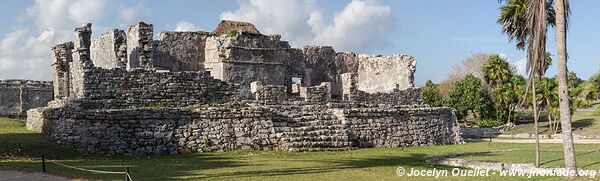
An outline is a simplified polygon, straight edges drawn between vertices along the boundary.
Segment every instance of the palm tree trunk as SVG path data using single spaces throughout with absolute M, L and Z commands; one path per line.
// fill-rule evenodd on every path
M 548 113 L 547 118 L 548 116 L 549 127 L 550 131 L 549 129 L 549 134 L 552 134 L 554 131 L 554 126 L 551 116 L 552 115 Z
M 555 0 L 556 16 L 556 41 L 558 64 L 557 62 L 558 70 L 559 98 L 560 118 L 564 147 L 564 158 L 566 169 L 575 172 L 575 175 L 569 175 L 570 178 L 576 176 L 576 163 L 572 131 L 571 122 L 571 118 L 567 78 L 567 56 L 566 33 L 566 25 L 565 20 L 567 13 L 565 8 L 566 0 Z
M 533 104 L 534 124 L 534 134 L 536 141 L 536 153 L 535 158 L 536 156 L 535 166 L 538 167 L 540 166 L 540 148 L 539 139 L 538 120 L 539 116 L 537 106 L 536 94 L 535 81 L 536 76 L 532 77 L 534 78 L 532 85 L 532 94 L 533 92 L 532 99 Z

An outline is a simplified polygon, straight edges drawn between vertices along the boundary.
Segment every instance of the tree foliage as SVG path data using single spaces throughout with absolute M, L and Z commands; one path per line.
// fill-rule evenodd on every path
M 434 107 L 438 107 L 442 106 L 443 102 L 443 99 L 440 93 L 438 88 L 431 80 L 427 80 L 424 87 L 422 89 L 422 98 L 424 103 Z
M 449 97 L 446 102 L 446 105 L 455 109 L 456 113 L 458 119 L 463 119 L 469 114 L 467 113 L 472 113 L 476 118 L 480 119 L 495 118 L 494 108 L 490 97 L 486 91 L 482 83 L 481 79 L 469 74 L 462 80 L 455 83 L 455 88 L 449 93 Z
M 489 57 L 489 60 L 484 64 L 483 68 L 484 78 L 487 84 L 492 86 L 490 87 L 496 87 L 502 84 L 507 83 L 511 79 L 512 75 L 508 61 L 505 60 L 498 55 L 497 54 Z

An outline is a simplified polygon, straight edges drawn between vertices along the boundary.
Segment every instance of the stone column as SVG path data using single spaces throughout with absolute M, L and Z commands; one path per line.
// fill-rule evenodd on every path
M 69 88 L 70 84 L 69 75 L 70 72 L 69 63 L 72 62 L 72 51 L 74 46 L 72 42 L 68 42 L 66 43 L 60 44 L 53 46 L 51 50 L 52 54 L 52 63 L 54 75 L 53 80 L 54 94 L 56 98 L 60 99 L 64 98 L 69 97 Z
M 127 61 L 127 70 L 135 69 L 136 68 L 140 68 L 148 70 L 152 70 L 154 68 L 153 65 L 153 24 L 147 24 L 143 22 L 139 22 L 139 23 L 128 28 L 127 37 Z
M 85 69 L 93 68 L 93 63 L 90 58 L 90 52 L 91 36 L 92 32 L 91 27 L 91 22 L 84 25 L 75 29 L 74 44 L 74 51 L 72 54 L 73 61 L 70 64 L 70 86 L 71 90 L 69 91 L 70 95 L 69 97 L 83 98 L 84 96 Z
M 356 86 L 357 81 L 356 78 L 356 74 L 354 73 L 342 73 L 344 74 L 340 74 L 342 85 L 342 96 L 343 100 L 348 101 L 353 101 L 355 97 L 354 98 L 356 91 L 357 87 Z

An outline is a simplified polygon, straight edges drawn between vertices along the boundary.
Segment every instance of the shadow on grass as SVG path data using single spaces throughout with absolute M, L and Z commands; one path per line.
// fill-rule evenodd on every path
M 48 138 L 41 134 L 37 133 L 6 133 L 4 134 L 0 134 L 0 157 L 7 158 L 35 159 L 40 159 L 43 153 L 47 158 L 52 159 L 68 158 L 73 157 L 79 155 L 55 143 Z
M 559 159 L 555 159 L 544 162 L 541 163 L 541 165 L 549 164 L 550 163 L 560 161 L 565 159 L 563 158 L 557 158 Z M 586 155 L 598 152 L 599 151 L 591 151 L 583 153 L 575 154 L 575 157 L 579 156 Z M 590 166 L 590 165 L 586 165 L 589 166 Z M 592 165 L 594 164 L 590 164 Z
M 594 119 L 590 118 L 586 118 L 588 119 L 580 119 L 572 122 L 572 125 L 573 129 L 582 129 L 588 127 L 589 127 L 594 123 Z
M 425 162 L 425 154 L 412 154 L 408 156 L 383 156 L 363 158 L 332 160 L 277 160 L 280 161 L 293 161 L 316 162 L 324 166 L 303 167 L 289 168 L 289 167 L 260 170 L 242 171 L 238 171 L 223 173 L 212 173 L 192 175 L 186 172 L 185 176 L 191 176 L 185 179 L 204 179 L 208 178 L 217 179 L 245 178 L 252 177 L 261 177 L 282 176 L 325 173 L 341 171 L 349 169 L 360 169 L 380 167 L 395 167 L 399 166 L 408 167 L 435 168 L 442 169 L 452 169 L 452 167 L 440 166 L 432 165 Z

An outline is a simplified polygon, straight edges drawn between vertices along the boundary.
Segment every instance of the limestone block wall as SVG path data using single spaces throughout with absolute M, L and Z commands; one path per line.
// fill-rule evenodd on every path
M 99 67 L 107 69 L 115 68 L 126 67 L 127 59 L 127 48 L 126 35 L 123 30 L 114 29 L 114 30 L 105 33 L 96 39 L 92 40 L 90 47 L 90 51 L 91 59 L 95 67 Z
M 409 88 L 402 90 L 392 90 L 392 92 L 384 93 L 369 93 L 361 91 L 357 91 L 353 97 L 352 101 L 374 104 L 380 104 L 403 105 L 417 105 L 422 104 L 422 92 L 421 88 Z
M 204 70 L 205 55 L 204 51 L 207 37 L 210 36 L 208 32 L 199 31 L 197 32 L 158 32 L 157 41 L 154 41 L 154 65 L 156 68 L 167 69 L 171 71 L 199 71 Z
M 300 97 L 304 98 L 305 101 L 312 102 L 325 102 L 329 100 L 331 100 L 331 83 L 329 82 L 323 82 L 318 86 L 304 87 L 300 87 Z
M 272 123 L 269 119 L 269 113 L 260 108 L 250 108 L 230 109 L 214 107 L 212 108 L 200 108 L 191 110 L 171 108 L 144 108 L 121 110 L 96 110 L 76 111 L 65 109 L 47 109 L 31 110 L 30 114 L 44 115 L 45 125 L 40 127 L 46 135 L 55 140 L 60 144 L 68 146 L 78 151 L 90 153 L 123 154 L 133 155 L 156 154 L 169 154 L 241 149 L 271 149 L 277 143 L 272 127 Z
M 422 104 L 422 92 L 421 88 L 417 88 L 413 87 L 402 89 L 393 89 L 387 92 L 381 92 L 371 93 L 363 91 L 358 87 L 358 82 L 356 73 L 346 73 L 341 75 L 343 83 L 342 89 L 343 91 L 342 99 L 348 101 L 353 102 L 357 102 L 371 104 L 378 104 L 401 105 L 418 105 Z
M 47 103 L 53 99 L 53 91 L 51 82 L 42 81 L 20 80 L 0 80 L 0 117 L 22 117 L 26 116 L 27 110 L 34 108 L 46 106 Z
M 342 90 L 341 88 L 342 84 L 340 75 L 344 73 L 356 73 L 358 69 L 358 57 L 356 54 L 348 52 L 336 52 L 331 46 L 305 46 L 300 48 L 302 57 L 300 61 L 301 63 L 292 64 L 290 68 L 294 71 L 301 71 L 303 78 L 302 82 L 304 86 L 317 86 L 322 82 L 331 82 L 332 86 L 332 95 L 337 96 L 342 94 Z
M 84 77 L 85 69 L 93 67 L 93 63 L 90 58 L 90 49 L 92 29 L 91 28 L 92 25 L 89 23 L 75 29 L 75 34 L 73 42 L 72 60 L 69 64 L 69 97 L 79 98 L 83 97 L 83 93 L 84 89 L 83 85 L 84 83 Z
M 215 78 L 230 83 L 244 85 L 248 85 L 252 82 L 259 81 L 266 85 L 287 85 L 291 80 L 288 75 L 288 62 L 293 56 L 294 51 L 286 41 L 280 41 L 280 36 L 271 36 L 239 33 L 234 35 L 230 35 L 212 36 L 207 38 L 205 51 L 206 55 L 205 67 Z
M 84 77 L 84 89 L 83 98 L 87 100 L 106 100 L 116 102 L 123 102 L 129 107 L 137 107 L 144 106 L 157 107 L 164 106 L 183 106 L 195 104 L 202 104 L 214 102 L 223 102 L 234 98 L 236 89 L 235 87 L 219 80 L 213 79 L 208 72 L 190 72 L 186 71 L 182 72 L 157 72 L 150 70 L 144 70 L 140 69 L 129 71 L 122 68 L 116 69 L 105 69 L 93 67 L 86 70 Z
M 405 89 L 414 87 L 414 73 L 416 69 L 416 62 L 413 57 L 406 55 L 380 56 L 369 56 L 363 55 L 359 57 L 359 61 L 357 75 L 357 85 L 359 90 L 369 93 L 376 93 L 380 92 L 384 93 L 388 92 L 392 92 L 397 89 Z
M 287 101 L 288 97 L 287 92 L 286 94 L 287 88 L 286 86 L 276 85 L 264 85 L 260 82 L 256 81 L 257 82 L 252 82 L 250 85 L 250 89 L 251 91 L 254 95 L 255 100 L 266 104 L 276 104 L 284 102 L 282 101 Z
M 140 22 L 137 24 L 129 27 L 127 31 L 126 39 L 127 45 L 127 69 L 130 70 L 137 68 L 148 69 L 153 69 L 153 46 L 153 25 Z
M 51 50 L 52 56 L 53 80 L 54 89 L 53 91 L 56 98 L 65 98 L 70 96 L 70 64 L 72 61 L 72 53 L 74 46 L 73 42 L 67 42 L 53 46 Z
M 30 110 L 27 122 L 28 128 L 41 132 L 61 144 L 82 152 L 96 153 L 138 155 L 151 154 L 166 154 L 243 149 L 266 150 L 277 149 L 295 151 L 341 150 L 359 147 L 387 147 L 461 144 L 460 129 L 451 109 L 445 108 L 411 107 L 399 108 L 380 108 L 364 107 L 346 108 L 338 106 L 297 104 L 259 105 L 226 104 L 218 106 L 205 106 L 185 108 L 150 108 L 79 110 L 66 107 L 56 108 L 42 108 Z
M 432 108 L 422 107 L 420 108 L 412 108 L 408 109 L 402 108 L 386 108 L 352 109 L 344 110 L 345 119 L 344 122 L 350 130 L 349 136 L 351 140 L 356 143 L 358 147 L 388 147 L 427 146 L 450 144 L 456 144 L 462 142 L 459 125 L 451 108 Z

